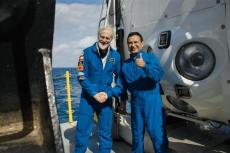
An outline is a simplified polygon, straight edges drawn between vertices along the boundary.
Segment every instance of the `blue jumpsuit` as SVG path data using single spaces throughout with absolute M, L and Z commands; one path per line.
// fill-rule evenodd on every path
M 134 57 L 131 54 L 130 58 L 125 61 L 122 67 L 122 73 L 124 81 L 124 89 L 128 89 L 131 94 L 131 116 L 132 138 L 132 153 L 144 153 L 144 145 L 143 145 L 145 125 L 152 141 L 154 147 L 155 153 L 167 153 L 168 147 L 168 141 L 166 131 L 162 101 L 160 94 L 160 90 L 159 83 L 164 73 L 160 65 L 159 61 L 155 55 L 151 53 L 147 53 L 141 50 L 136 57 L 139 58 L 141 52 L 143 58 L 145 62 L 145 67 L 141 68 L 136 65 Z
M 118 52 L 111 48 L 107 57 L 106 63 L 104 68 L 95 43 L 94 45 L 84 50 L 84 79 L 79 81 L 82 87 L 82 91 L 81 95 L 78 120 L 76 130 L 76 140 L 74 153 L 85 153 L 87 148 L 89 138 L 91 133 L 93 129 L 93 115 L 95 111 L 98 118 L 98 129 L 99 153 L 110 153 L 112 146 L 112 140 L 111 136 L 112 130 L 112 95 L 117 97 L 120 95 L 122 86 L 120 78 L 121 65 L 120 56 Z M 104 103 L 102 104 L 96 101 L 93 97 L 95 94 L 102 91 L 107 93 L 109 99 Z M 112 88 L 111 84 L 113 80 L 113 76 L 115 76 L 115 81 L 116 85 Z

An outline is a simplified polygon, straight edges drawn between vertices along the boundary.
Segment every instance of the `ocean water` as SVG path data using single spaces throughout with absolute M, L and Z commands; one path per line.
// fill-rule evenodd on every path
M 72 107 L 73 115 L 73 119 L 75 122 L 78 114 L 78 110 L 80 101 L 81 87 L 77 79 L 77 73 L 76 68 L 52 68 L 54 86 L 56 103 L 60 123 L 63 123 L 68 122 L 68 110 L 67 97 L 66 84 L 66 80 L 65 75 L 66 71 L 69 71 L 71 76 L 70 78 L 71 94 Z M 126 107 L 126 111 L 127 113 L 131 113 L 130 103 L 127 102 Z
M 77 73 L 76 68 L 53 68 L 52 70 L 54 86 L 56 102 L 57 109 L 60 122 L 61 123 L 68 122 L 68 109 L 67 98 L 66 83 L 66 79 L 65 75 L 66 71 L 69 71 L 70 73 L 70 86 L 72 105 L 73 117 L 74 121 L 75 121 L 77 117 L 79 104 L 80 100 L 81 87 L 77 79 Z

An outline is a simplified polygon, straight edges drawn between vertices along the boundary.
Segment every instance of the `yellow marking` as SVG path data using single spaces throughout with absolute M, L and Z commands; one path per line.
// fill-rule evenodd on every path
M 68 108 L 68 112 L 69 122 L 72 128 L 74 126 L 73 123 L 72 107 L 71 97 L 70 86 L 70 75 L 69 71 L 66 71 L 66 76 L 65 74 L 66 80 L 66 86 L 67 96 Z

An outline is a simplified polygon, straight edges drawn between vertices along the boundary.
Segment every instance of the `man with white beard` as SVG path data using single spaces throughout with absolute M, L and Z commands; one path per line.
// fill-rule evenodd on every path
M 76 129 L 76 141 L 74 153 L 85 153 L 87 148 L 89 138 L 91 133 L 93 129 L 93 121 L 94 111 L 97 115 L 98 119 L 98 133 L 99 149 L 99 153 L 110 153 L 112 146 L 112 137 L 111 139 L 112 131 L 112 96 L 119 97 L 120 95 L 122 86 L 121 85 L 120 77 L 121 63 L 121 59 L 119 53 L 110 46 L 110 44 L 113 38 L 113 29 L 107 26 L 100 29 L 98 33 L 98 41 L 91 46 L 85 49 L 83 57 L 80 59 L 84 59 L 83 64 L 80 69 L 78 69 L 78 79 L 82 87 L 81 97 Z M 115 86 L 111 86 L 115 75 Z

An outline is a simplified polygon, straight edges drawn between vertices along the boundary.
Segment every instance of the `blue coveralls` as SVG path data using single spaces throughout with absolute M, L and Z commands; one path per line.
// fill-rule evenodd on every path
M 99 153 L 110 153 L 112 146 L 112 140 L 111 136 L 112 130 L 112 95 L 117 97 L 120 95 L 122 86 L 120 78 L 121 65 L 120 56 L 118 52 L 111 48 L 107 57 L 106 64 L 104 68 L 95 43 L 94 45 L 84 50 L 84 75 L 85 73 L 84 80 L 80 81 L 82 88 L 80 103 L 78 120 L 76 130 L 76 140 L 74 153 L 85 153 L 87 148 L 89 138 L 91 133 L 93 129 L 93 115 L 95 111 L 98 118 L 98 129 Z M 97 93 L 102 91 L 107 93 L 109 99 L 105 103 L 101 104 L 92 97 Z M 113 75 L 115 75 L 115 83 L 116 83 L 115 87 L 110 87 L 113 80 Z
M 136 65 L 134 57 L 131 54 L 130 58 L 125 61 L 122 67 L 122 72 L 124 79 L 124 89 L 128 89 L 131 94 L 131 116 L 132 138 L 132 153 L 144 153 L 144 146 L 143 144 L 144 136 L 145 125 L 152 141 L 154 147 L 155 153 L 167 153 L 168 147 L 168 141 L 166 131 L 162 101 L 160 94 L 160 90 L 159 83 L 164 73 L 160 65 L 159 61 L 155 55 L 151 53 L 147 53 L 141 50 L 136 57 L 139 58 L 141 52 L 143 58 L 145 62 L 145 67 L 141 68 Z

